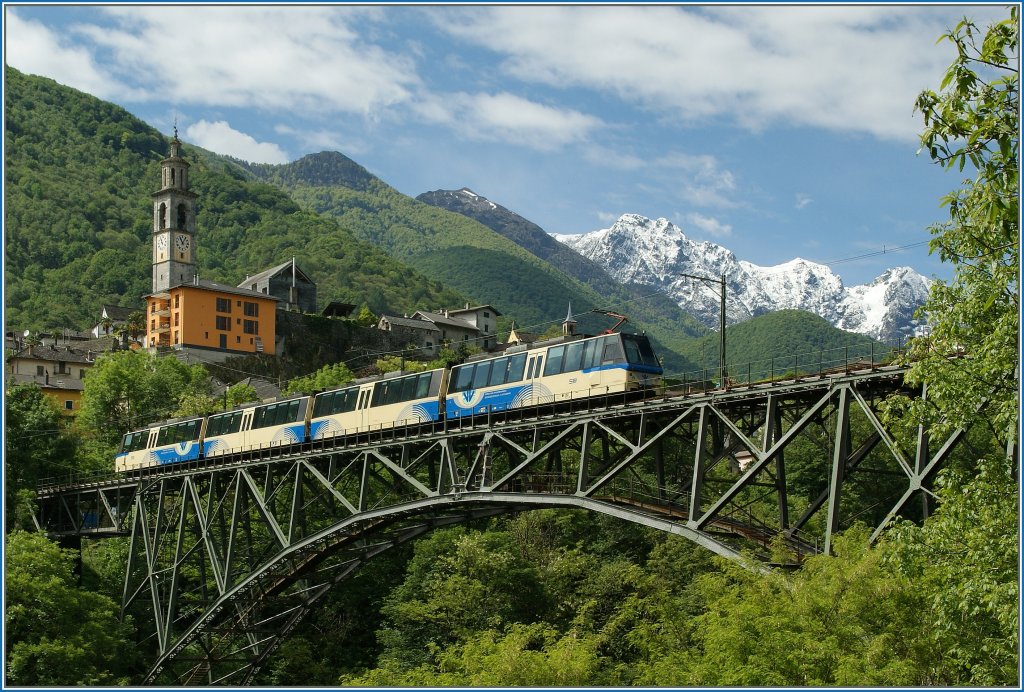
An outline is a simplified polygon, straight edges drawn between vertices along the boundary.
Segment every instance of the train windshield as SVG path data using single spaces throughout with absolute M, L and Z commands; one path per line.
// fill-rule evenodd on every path
M 626 359 L 630 364 L 647 366 L 660 369 L 661 366 L 647 337 L 642 335 L 622 333 L 621 335 L 626 354 Z
M 150 430 L 145 430 L 127 433 L 123 438 L 121 446 L 120 453 L 128 453 L 140 450 L 146 447 Z

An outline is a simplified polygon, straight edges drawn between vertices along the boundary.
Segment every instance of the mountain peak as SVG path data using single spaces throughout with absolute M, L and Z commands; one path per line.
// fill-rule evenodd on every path
M 305 156 L 293 162 L 277 167 L 276 172 L 285 182 L 306 184 L 313 186 L 340 186 L 365 192 L 376 178 L 366 169 L 345 155 L 335 151 L 324 151 Z
M 760 315 L 785 309 L 799 309 L 817 314 L 840 328 L 882 339 L 894 338 L 904 330 L 916 309 L 927 298 L 930 282 L 907 266 L 889 269 L 868 285 L 845 288 L 841 279 L 827 266 L 798 257 L 778 265 L 764 267 L 740 260 L 727 248 L 708 241 L 695 242 L 688 239 L 680 228 L 663 218 L 653 219 L 637 214 L 624 214 L 609 228 L 578 235 L 554 235 L 556 239 L 596 262 L 622 283 L 664 290 L 686 311 L 711 328 L 717 327 L 720 307 L 714 295 L 685 275 L 715 277 L 726 275 L 728 296 L 727 321 L 732 324 Z

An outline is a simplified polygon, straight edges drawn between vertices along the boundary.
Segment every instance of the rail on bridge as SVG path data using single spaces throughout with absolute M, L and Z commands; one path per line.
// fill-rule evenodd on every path
M 133 475 L 41 488 L 37 522 L 53 536 L 131 537 L 121 608 L 135 618 L 155 661 L 146 678 L 148 685 L 249 684 L 263 663 L 322 596 L 372 558 L 436 528 L 511 512 L 556 507 L 598 511 L 685 537 L 722 556 L 756 565 L 798 565 L 805 556 L 829 550 L 833 534 L 858 520 L 876 527 L 876 535 L 896 515 L 920 518 L 927 513 L 928 482 L 964 432 L 937 441 L 921 430 L 912 448 L 904 449 L 880 421 L 877 405 L 893 392 L 921 396 L 903 384 L 903 369 L 896 366 L 848 362 L 834 372 L 736 383 L 717 390 L 687 382 L 643 397 L 592 398 L 474 418 L 438 427 L 410 427 L 262 450 L 249 455 L 144 470 Z

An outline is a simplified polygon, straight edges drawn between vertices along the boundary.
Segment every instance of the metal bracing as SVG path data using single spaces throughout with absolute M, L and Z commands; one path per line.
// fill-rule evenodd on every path
M 784 547 L 793 566 L 810 554 L 829 549 L 834 534 L 857 520 L 875 526 L 875 536 L 896 516 L 921 517 L 912 498 L 928 492 L 926 484 L 964 436 L 964 430 L 938 441 L 922 431 L 902 449 L 877 415 L 877 403 L 896 390 L 906 393 L 900 368 L 885 367 L 858 373 L 816 377 L 691 395 L 668 393 L 648 400 L 615 398 L 584 400 L 445 424 L 261 451 L 255 458 L 234 457 L 153 469 L 101 482 L 41 489 L 38 524 L 54 535 L 130 536 L 121 612 L 132 615 L 154 660 L 147 683 L 247 685 L 270 654 L 330 589 L 352 575 L 368 560 L 437 527 L 535 508 L 574 508 L 600 512 L 686 537 L 715 553 L 748 564 L 752 554 L 764 569 Z

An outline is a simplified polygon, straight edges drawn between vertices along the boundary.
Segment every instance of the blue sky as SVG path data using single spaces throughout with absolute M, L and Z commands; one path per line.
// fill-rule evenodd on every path
M 183 140 L 250 161 L 282 163 L 322 150 L 341 151 L 410 197 L 434 189 L 470 188 L 555 233 L 578 233 L 609 227 L 623 212 L 670 219 L 692 239 L 717 242 L 747 261 L 768 266 L 798 257 L 830 264 L 848 286 L 868 282 L 889 267 L 908 265 L 925 275 L 948 279 L 951 272 L 921 245 L 897 252 L 875 253 L 928 240 L 928 226 L 947 217 L 938 199 L 959 185 L 961 174 L 940 169 L 916 151 L 922 123 L 912 106 L 921 89 L 936 88 L 955 51 L 937 38 L 966 15 L 982 26 L 1007 14 L 1000 6 L 696 6 L 278 6 L 4 5 L 5 62 L 23 72 L 42 75 L 120 105 L 168 135 L 176 121 Z

